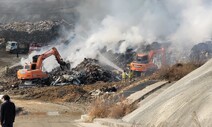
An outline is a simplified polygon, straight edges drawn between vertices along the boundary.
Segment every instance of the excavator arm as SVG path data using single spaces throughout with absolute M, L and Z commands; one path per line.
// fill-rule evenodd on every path
M 36 62 L 33 64 L 36 64 L 36 69 L 41 69 L 43 61 L 47 58 L 53 55 L 54 55 L 57 61 L 60 65 L 61 69 L 63 69 L 64 71 L 65 67 L 67 70 L 69 67 L 69 65 L 64 61 L 63 60 L 60 55 L 56 48 L 54 46 L 53 48 L 42 54 L 38 56 L 37 61 L 36 60 L 32 62 Z
M 162 65 L 166 64 L 165 51 L 165 49 L 163 48 L 156 50 L 151 50 L 149 53 L 149 61 L 151 61 L 152 63 L 154 55 L 157 54 L 162 54 Z

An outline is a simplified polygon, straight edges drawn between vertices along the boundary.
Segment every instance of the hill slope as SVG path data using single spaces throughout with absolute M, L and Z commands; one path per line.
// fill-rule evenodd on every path
M 212 59 L 201 67 L 192 72 L 174 84 L 169 88 L 162 93 L 145 104 L 130 114 L 124 117 L 123 120 L 129 122 L 134 123 L 141 124 L 141 126 L 155 126 L 172 127 L 177 126 L 186 127 L 195 126 L 193 127 L 200 126 L 212 126 L 212 106 L 211 108 L 212 102 Z

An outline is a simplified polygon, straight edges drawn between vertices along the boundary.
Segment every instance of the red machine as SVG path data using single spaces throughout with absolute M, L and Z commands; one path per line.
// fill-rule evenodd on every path
M 70 65 L 65 62 L 64 62 L 59 53 L 55 47 L 52 48 L 52 49 L 40 55 L 37 55 L 33 56 L 33 62 L 31 64 L 27 65 L 24 66 L 24 69 L 21 69 L 17 71 L 17 73 L 18 79 L 22 79 L 20 80 L 30 82 L 30 84 L 36 83 L 40 83 L 40 84 L 49 82 L 48 81 L 48 74 L 42 71 L 42 64 L 44 60 L 52 55 L 54 55 L 57 61 L 60 65 L 60 66 L 63 70 L 65 69 L 69 69 Z
M 153 61 L 153 57 L 154 59 L 155 55 L 157 55 L 161 54 L 162 55 L 160 59 L 162 60 L 160 61 L 162 66 L 166 63 L 165 53 L 165 49 L 163 48 L 156 50 L 152 50 L 147 54 L 137 54 L 136 57 L 135 61 L 131 62 L 130 65 L 130 70 L 131 70 L 138 76 L 139 76 L 143 73 L 144 74 L 154 73 L 153 72 L 158 69 L 158 67 Z

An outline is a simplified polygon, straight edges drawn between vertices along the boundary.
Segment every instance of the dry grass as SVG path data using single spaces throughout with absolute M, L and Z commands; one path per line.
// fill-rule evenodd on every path
M 109 113 L 108 110 L 110 108 L 111 104 L 109 101 L 107 101 L 104 99 L 97 98 L 91 105 L 89 109 L 89 116 L 93 117 L 91 118 L 96 118 L 96 117 L 100 118 L 104 118 L 108 116 Z
M 163 79 L 171 81 L 176 81 L 180 79 L 192 71 L 198 68 L 199 66 L 200 68 L 200 64 L 187 63 L 185 64 L 177 63 L 179 64 L 176 64 L 171 67 L 167 66 L 162 68 L 155 73 L 152 77 L 152 78 L 159 79 Z
M 117 119 L 122 117 L 136 109 L 136 106 L 134 105 L 130 105 L 126 103 L 124 103 L 124 99 L 120 97 L 118 100 L 118 102 L 117 104 L 117 100 L 113 99 L 103 98 L 98 98 L 91 104 L 89 110 L 88 108 L 89 113 L 88 113 L 91 118 L 115 118 Z

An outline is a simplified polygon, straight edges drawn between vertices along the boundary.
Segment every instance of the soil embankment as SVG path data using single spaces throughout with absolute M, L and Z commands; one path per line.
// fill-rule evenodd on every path
M 206 64 L 192 72 L 174 84 L 162 93 L 148 102 L 143 105 L 139 108 L 123 118 L 123 120 L 128 122 L 135 123 L 139 125 L 147 127 L 150 126 L 155 126 L 172 127 L 179 126 L 186 127 L 191 126 L 198 127 L 203 126 L 207 127 L 212 125 L 212 107 L 211 109 L 212 102 L 212 98 L 211 100 L 212 94 L 212 86 L 211 88 L 212 80 L 212 59 L 206 63 Z

